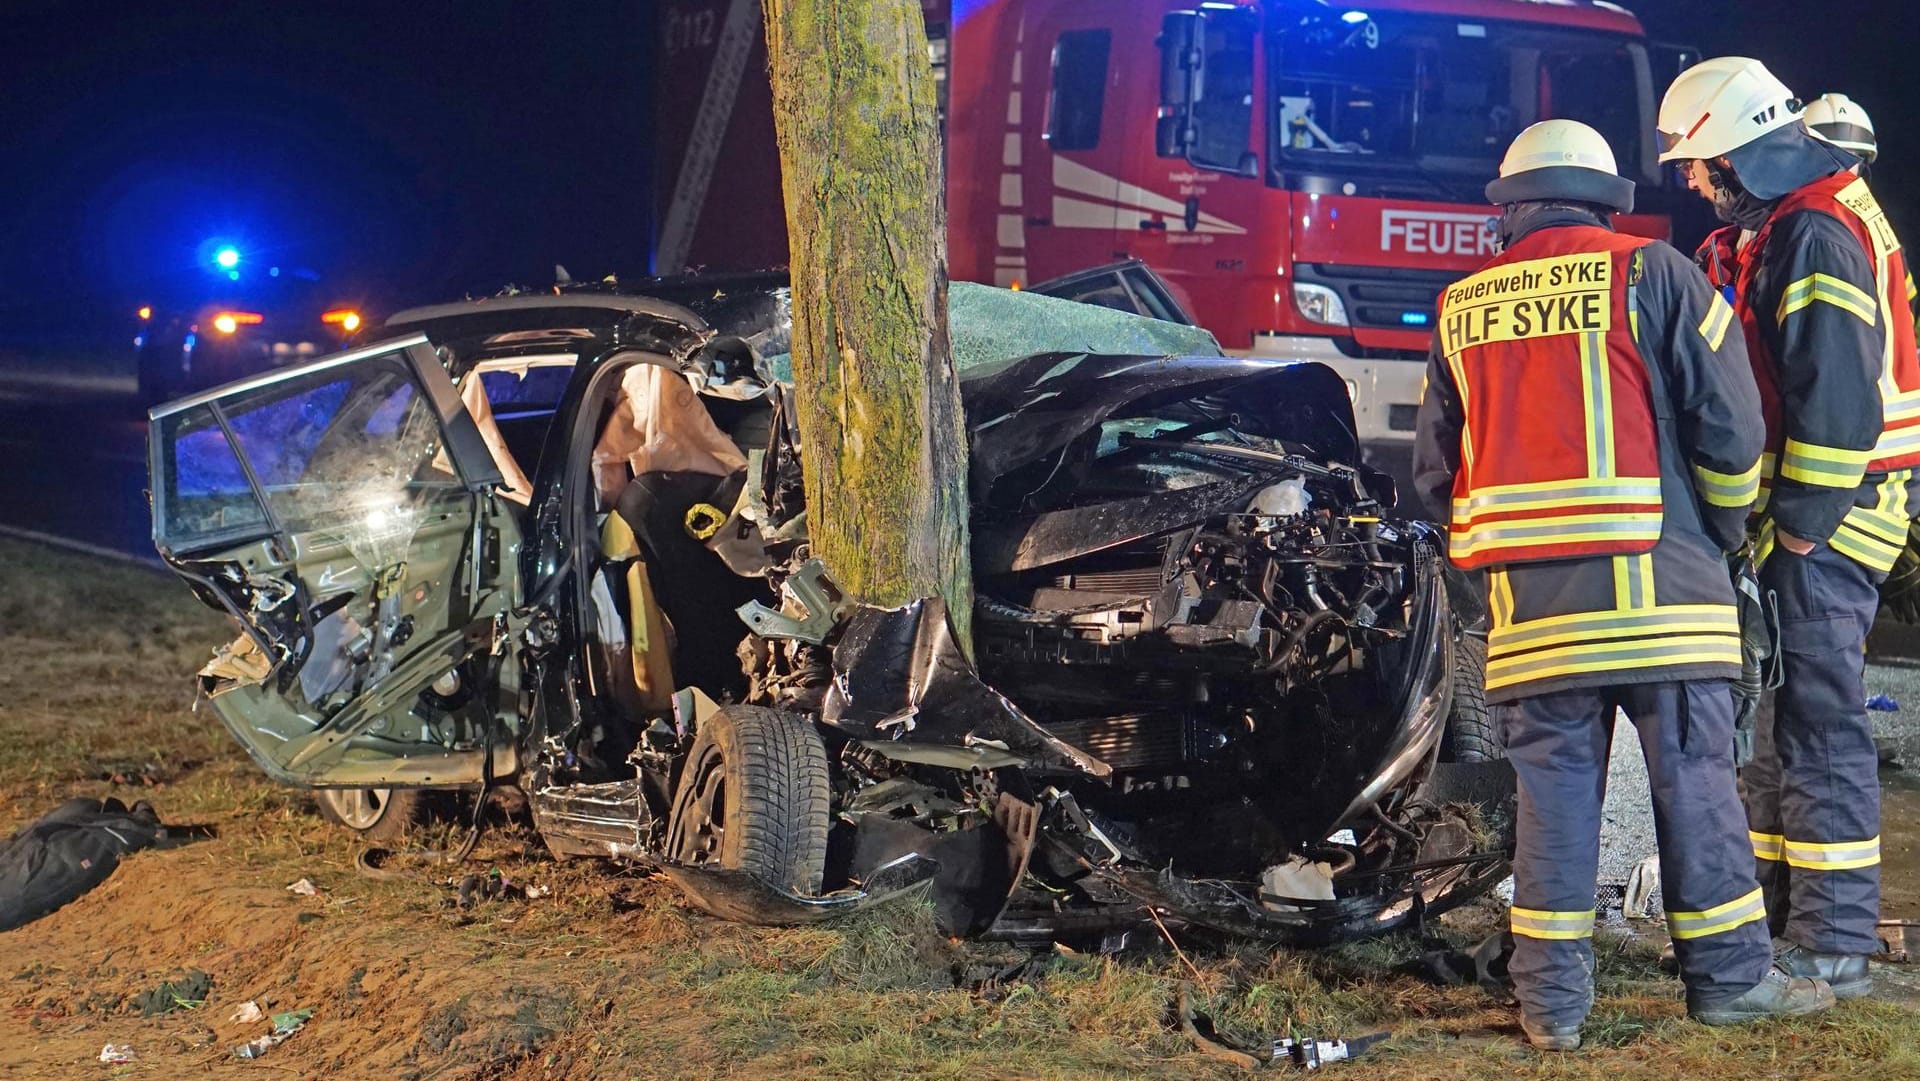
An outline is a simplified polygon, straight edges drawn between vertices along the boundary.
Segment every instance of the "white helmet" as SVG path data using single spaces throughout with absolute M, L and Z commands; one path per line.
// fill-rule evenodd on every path
M 1534 123 L 1516 136 L 1501 163 L 1498 178 L 1486 185 L 1487 200 L 1501 206 L 1519 202 L 1561 199 L 1599 204 L 1624 213 L 1633 209 L 1634 182 L 1618 175 L 1615 156 L 1601 133 L 1583 123 L 1562 118 Z
M 1813 135 L 1831 144 L 1854 153 L 1870 164 L 1877 155 L 1877 141 L 1870 117 L 1862 107 L 1843 94 L 1829 93 L 1812 100 L 1805 108 L 1803 119 Z
M 1660 105 L 1657 124 L 1661 146 L 1660 162 L 1716 158 L 1749 143 L 1767 133 L 1798 121 L 1800 106 L 1792 91 L 1756 60 L 1738 57 L 1723 57 L 1702 62 L 1682 72 L 1669 87 Z

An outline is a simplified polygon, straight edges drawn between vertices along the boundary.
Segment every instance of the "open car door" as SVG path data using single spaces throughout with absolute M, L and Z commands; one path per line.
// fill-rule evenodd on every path
M 150 465 L 156 547 L 203 601 L 235 616 L 246 632 L 201 673 L 214 709 L 270 776 L 288 784 L 324 787 L 464 785 L 513 768 L 516 675 L 508 649 L 519 533 L 511 504 L 496 497 L 501 475 L 428 339 L 419 335 L 358 349 L 160 406 L 151 412 Z

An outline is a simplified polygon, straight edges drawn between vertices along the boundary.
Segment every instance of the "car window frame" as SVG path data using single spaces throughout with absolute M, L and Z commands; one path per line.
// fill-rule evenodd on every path
M 447 489 L 482 492 L 504 481 L 436 349 L 423 333 L 374 343 L 289 369 L 265 373 L 158 406 L 149 412 L 150 431 L 149 458 L 154 542 L 165 552 L 188 553 L 270 538 L 282 549 L 290 544 L 289 524 L 279 515 L 226 415 L 225 405 L 261 390 L 345 366 L 399 356 L 415 389 L 433 412 L 456 483 Z M 170 448 L 166 446 L 167 418 L 204 407 L 209 410 L 242 471 L 263 521 L 216 533 L 177 536 L 171 521 L 167 471 L 163 466 Z M 429 369 L 438 370 L 439 379 L 430 378 Z

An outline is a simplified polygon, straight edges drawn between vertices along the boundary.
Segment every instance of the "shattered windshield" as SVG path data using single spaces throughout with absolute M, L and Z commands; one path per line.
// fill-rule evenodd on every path
M 1309 17 L 1275 35 L 1274 159 L 1297 167 L 1353 168 L 1373 163 L 1491 179 L 1508 144 L 1520 130 L 1544 118 L 1576 119 L 1597 128 L 1615 151 L 1622 175 L 1637 176 L 1652 122 L 1650 72 L 1645 46 L 1622 36 L 1501 21 L 1351 12 L 1343 17 Z

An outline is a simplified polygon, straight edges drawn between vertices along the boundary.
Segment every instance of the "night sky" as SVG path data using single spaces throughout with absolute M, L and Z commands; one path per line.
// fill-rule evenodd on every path
M 203 240 L 228 237 L 258 260 L 317 270 L 343 295 L 361 296 L 375 309 L 548 280 L 557 261 L 578 277 L 644 272 L 651 228 L 650 69 L 654 2 L 513 5 L 500 0 L 368 4 L 171 0 L 167 4 L 77 4 L 10 0 L 0 59 L 0 339 L 51 324 L 73 326 L 192 283 Z M 1892 3 L 1807 4 L 1804 0 L 1717 0 L 1634 5 L 1654 37 L 1760 57 L 1804 96 L 1841 89 L 1869 108 L 1886 148 L 1874 184 L 1909 238 L 1920 225 L 1913 183 L 1920 183 L 1920 127 L 1900 105 L 1914 90 L 1910 36 Z

